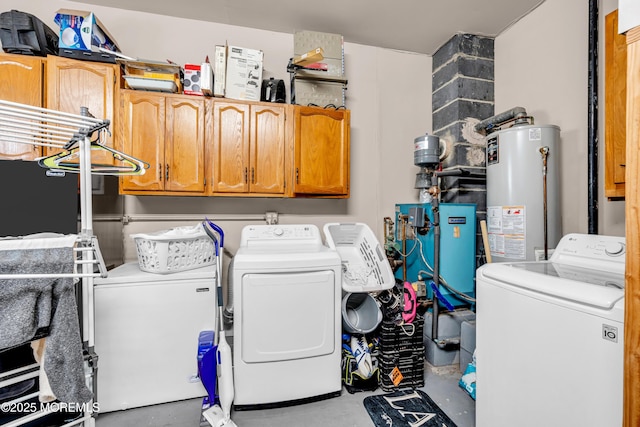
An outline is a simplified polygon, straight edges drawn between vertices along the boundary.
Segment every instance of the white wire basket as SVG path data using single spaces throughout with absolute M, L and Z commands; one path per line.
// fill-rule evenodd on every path
M 395 284 L 395 278 L 388 260 L 378 241 L 370 227 L 363 223 L 326 223 L 323 229 L 328 246 L 338 252 L 341 258 L 342 268 L 342 287 L 344 291 L 353 293 L 362 292 L 376 292 L 392 288 Z
M 190 270 L 215 264 L 216 258 L 214 244 L 199 222 L 196 226 L 179 227 L 147 234 L 141 233 L 130 235 L 135 241 L 140 269 L 147 272 L 164 274 Z

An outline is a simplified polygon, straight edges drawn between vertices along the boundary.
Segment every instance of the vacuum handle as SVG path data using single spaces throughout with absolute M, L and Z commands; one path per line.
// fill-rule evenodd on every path
M 224 233 L 221 227 L 220 227 L 205 217 L 206 222 L 208 223 L 211 228 L 212 228 L 219 234 L 220 238 L 220 248 L 224 248 Z
M 206 234 L 213 240 L 215 249 L 215 255 L 219 257 L 219 247 L 218 240 L 214 233 L 213 234 L 204 221 L 202 225 Z

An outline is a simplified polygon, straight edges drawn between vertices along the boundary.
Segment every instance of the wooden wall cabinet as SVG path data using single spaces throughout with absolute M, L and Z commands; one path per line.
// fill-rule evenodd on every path
M 640 251 L 640 167 L 640 26 L 627 31 L 626 35 L 628 59 L 627 88 L 627 139 L 626 158 L 627 164 L 625 210 L 625 232 L 626 240 L 625 277 L 624 362 L 624 427 L 634 427 L 640 425 L 640 339 L 640 259 L 638 255 Z
M 293 183 L 291 197 L 325 197 L 348 198 L 350 193 L 350 111 L 342 109 L 338 110 L 323 109 L 312 107 L 296 106 L 294 110 L 295 122 Z
M 205 191 L 205 122 L 206 108 L 204 99 L 186 95 L 176 95 L 128 90 L 123 90 L 121 94 L 122 100 L 122 127 L 119 145 L 122 151 L 149 164 L 148 168 L 143 175 L 122 176 L 120 192 L 126 194 L 203 195 Z
M 103 134 L 105 144 L 113 147 L 114 122 L 120 77 L 120 69 L 118 65 L 69 59 L 56 56 L 36 57 L 2 53 L 0 57 L 0 70 L 2 77 L 0 81 L 0 98 L 11 101 L 74 114 L 81 114 L 81 107 L 86 107 L 93 116 L 99 119 L 107 119 L 111 121 L 111 135 Z M 33 160 L 38 157 L 61 151 L 57 148 L 45 147 L 37 147 L 26 144 L 14 144 L 3 142 L 0 146 L 0 158 L 9 159 Z M 114 165 L 113 157 L 105 152 L 93 156 L 92 161 Z
M 0 53 L 0 95 L 0 99 L 40 107 L 45 105 L 45 77 L 44 70 L 46 58 L 23 55 Z M 3 139 L 0 143 L 0 159 L 19 160 L 33 160 L 41 156 L 42 151 L 40 147 L 34 145 L 19 143 L 12 143 Z
M 268 105 L 235 101 L 217 101 L 213 102 L 212 112 L 213 120 L 211 131 L 211 149 L 208 158 L 210 159 L 211 195 L 253 195 L 265 197 L 272 196 L 284 196 L 286 187 L 285 174 L 287 169 L 286 152 L 287 145 L 286 124 L 288 107 L 282 104 L 272 104 Z
M 605 16 L 605 172 L 605 196 L 610 199 L 624 199 L 625 195 L 626 151 L 626 100 L 627 50 L 625 34 L 618 34 L 618 11 L 616 10 Z
M 121 177 L 120 194 L 145 195 L 192 195 L 254 197 L 304 197 L 349 198 L 350 111 L 344 109 L 334 110 L 275 103 L 254 102 L 130 90 L 121 90 L 122 99 L 118 148 L 123 151 L 151 165 L 145 174 Z
M 104 132 L 100 133 L 104 139 L 102 143 L 110 147 L 114 147 L 115 112 L 119 93 L 120 67 L 114 64 L 85 61 L 49 55 L 46 61 L 46 88 L 46 108 L 78 115 L 81 114 L 81 107 L 87 107 L 90 114 L 99 119 L 107 119 L 111 121 L 110 136 Z M 106 152 L 92 152 L 92 162 L 112 165 L 116 163 L 112 155 Z M 47 148 L 43 152 L 46 156 L 61 150 L 54 148 Z

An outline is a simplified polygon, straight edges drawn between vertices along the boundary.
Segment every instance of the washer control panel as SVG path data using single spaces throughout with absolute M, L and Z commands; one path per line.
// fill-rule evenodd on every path
M 624 237 L 584 234 L 579 234 L 575 233 L 566 235 L 561 239 L 550 260 L 553 262 L 565 263 L 592 269 L 596 268 L 614 272 L 619 270 L 624 271 L 626 248 L 626 242 Z

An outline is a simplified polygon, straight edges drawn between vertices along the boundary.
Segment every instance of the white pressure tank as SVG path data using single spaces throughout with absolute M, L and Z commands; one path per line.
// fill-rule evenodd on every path
M 492 262 L 515 261 L 533 261 L 537 259 L 544 259 L 545 252 L 549 257 L 562 236 L 559 176 L 560 154 L 559 150 L 560 130 L 557 125 L 518 125 L 491 133 L 486 138 L 487 143 L 486 172 L 487 204 L 487 228 Z

